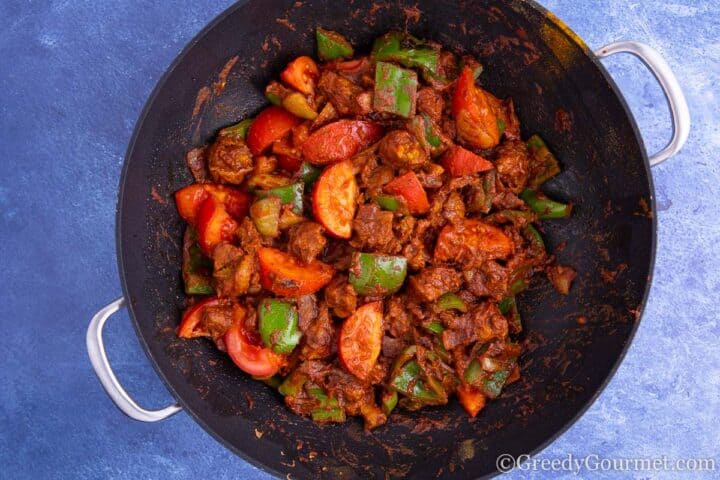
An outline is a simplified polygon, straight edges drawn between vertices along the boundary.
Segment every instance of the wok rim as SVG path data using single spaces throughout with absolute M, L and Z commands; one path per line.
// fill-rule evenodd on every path
M 183 48 L 157 82 L 145 103 L 137 119 L 125 153 L 118 188 L 116 208 L 116 258 L 123 296 L 127 299 L 127 306 L 132 325 L 144 352 L 161 381 L 175 400 L 190 417 L 206 432 L 223 446 L 251 465 L 278 478 L 284 478 L 285 473 L 277 470 L 257 460 L 222 437 L 210 427 L 194 409 L 176 390 L 166 376 L 153 355 L 136 319 L 133 300 L 129 295 L 128 282 L 123 260 L 122 237 L 122 211 L 130 160 L 140 133 L 157 97 L 174 71 L 178 68 L 188 54 L 200 41 L 220 23 L 251 0 L 239 0 L 221 12 L 199 31 Z M 655 192 L 649 158 L 635 118 L 619 88 L 600 60 L 578 35 L 557 16 L 534 0 L 520 0 L 525 4 L 539 13 L 558 28 L 564 37 L 580 48 L 584 55 L 599 71 L 622 107 L 630 125 L 641 154 L 650 195 L 651 229 L 648 273 L 643 294 L 638 307 L 639 313 L 620 353 L 597 389 L 575 414 L 558 429 L 530 451 L 525 461 L 543 451 L 571 428 L 588 410 L 594 404 L 616 374 L 618 369 L 626 357 L 644 315 L 652 284 L 656 259 L 657 237 L 657 214 Z M 477 478 L 489 479 L 506 472 L 496 470 Z

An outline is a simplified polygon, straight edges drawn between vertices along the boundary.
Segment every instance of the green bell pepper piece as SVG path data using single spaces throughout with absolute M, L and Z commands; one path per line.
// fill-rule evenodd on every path
M 484 373 L 481 367 L 480 363 L 476 357 L 469 363 L 463 375 L 465 382 L 471 385 L 477 383 L 483 377 Z
M 294 397 L 298 395 L 301 391 L 308 378 L 305 374 L 301 373 L 296 370 L 286 377 L 280 385 L 279 384 L 278 391 L 282 396 L 290 396 Z
M 383 392 L 381 399 L 382 408 L 385 415 L 389 415 L 394 409 L 397 405 L 398 401 L 398 393 L 394 390 L 388 389 Z
M 349 271 L 349 282 L 359 295 L 387 295 L 400 289 L 406 277 L 407 271 L 407 258 L 400 256 L 391 256 L 366 253 L 354 253 Z
M 224 128 L 220 130 L 219 134 L 225 136 L 232 136 L 241 138 L 245 139 L 248 131 L 254 119 L 250 118 L 249 119 L 245 119 L 238 123 L 234 125 Z
M 433 147 L 441 147 L 442 143 L 440 136 L 436 134 L 433 130 L 432 125 L 432 121 L 424 111 L 422 114 L 425 126 L 425 138 L 429 145 Z
M 400 200 L 396 196 L 390 195 L 378 195 L 375 199 L 376 203 L 384 210 L 390 211 L 394 212 L 400 209 L 401 204 Z
M 530 189 L 525 189 L 520 195 L 520 196 L 534 213 L 536 213 L 538 219 L 550 219 L 565 218 L 569 216 L 572 210 L 572 205 L 554 201 L 547 198 L 543 195 L 541 196 L 537 191 Z
M 541 137 L 535 134 L 525 143 L 531 154 L 530 157 L 530 172 L 533 174 L 529 180 L 529 186 L 535 189 L 551 178 L 557 175 L 560 171 L 559 163 L 556 158 L 549 150 Z
M 467 306 L 463 300 L 457 295 L 451 292 L 447 292 L 439 297 L 437 301 L 437 306 L 442 310 L 446 310 L 455 309 L 463 313 L 467 312 Z
M 537 229 L 531 224 L 526 224 L 521 231 L 522 235 L 527 239 L 531 246 L 533 250 L 539 253 L 545 252 L 545 244 L 543 239 L 541 235 Z
M 506 125 L 505 121 L 501 118 L 498 117 L 496 121 L 499 132 L 499 136 L 502 136 L 504 133 L 506 129 Z
M 292 205 L 292 211 L 301 216 L 303 209 L 303 203 L 304 183 L 296 183 L 293 184 L 262 191 L 256 191 L 257 198 L 266 198 L 274 196 L 280 199 L 282 205 Z
M 434 321 L 424 327 L 428 330 L 439 335 L 445 330 L 444 326 L 438 321 Z
M 339 407 L 333 407 L 335 408 L 321 409 L 316 409 L 311 412 L 311 416 L 313 420 L 317 422 L 333 422 L 342 423 L 346 421 L 346 417 L 345 413 L 343 409 Z
M 279 221 L 281 210 L 281 199 L 276 196 L 270 196 L 256 200 L 251 206 L 249 212 L 251 218 L 259 233 L 267 237 L 275 237 L 279 236 Z
M 406 118 L 414 115 L 415 111 L 418 82 L 417 75 L 414 71 L 401 68 L 391 63 L 382 62 L 378 62 L 376 66 L 374 94 L 373 99 L 373 107 L 376 111 L 392 113 Z
M 417 39 L 407 34 L 399 32 L 391 32 L 376 39 L 373 46 L 372 53 L 372 57 L 377 61 L 385 61 L 396 62 L 408 68 L 419 68 L 425 73 L 432 76 L 437 76 L 437 67 L 439 56 L 439 51 L 428 47 L 422 47 L 422 43 Z
M 507 380 L 510 374 L 511 370 L 508 369 L 504 370 L 499 370 L 491 374 L 483 380 L 482 386 L 482 390 L 485 395 L 490 398 L 495 398 L 500 395 L 501 391 Z
M 258 309 L 259 327 L 260 335 L 265 345 L 277 353 L 284 354 L 290 354 L 300 341 L 301 334 L 298 328 L 298 314 L 295 308 L 289 303 L 274 299 L 265 299 L 260 302 Z
M 301 166 L 296 174 L 296 178 L 304 183 L 309 186 L 315 182 L 319 177 L 322 170 L 319 168 L 307 162 L 302 162 Z
M 436 401 L 440 398 L 437 393 L 427 386 L 426 381 L 421 378 L 421 369 L 419 365 L 415 360 L 411 360 L 401 367 L 398 375 L 391 380 L 391 384 L 396 390 L 417 400 L 424 401 Z
M 213 262 L 203 254 L 198 244 L 198 240 L 197 233 L 194 228 L 189 226 L 185 231 L 183 245 L 183 260 L 182 271 L 186 295 L 211 295 L 216 294 L 212 285 L 212 278 Z
M 508 314 L 512 309 L 515 304 L 515 299 L 511 296 L 505 296 L 498 304 L 498 308 L 501 314 L 504 315 Z
M 354 52 L 352 45 L 340 34 L 336 32 L 320 28 L 316 28 L 316 37 L 318 52 L 318 56 L 322 61 L 326 61 L 341 58 L 350 58 L 353 56 Z

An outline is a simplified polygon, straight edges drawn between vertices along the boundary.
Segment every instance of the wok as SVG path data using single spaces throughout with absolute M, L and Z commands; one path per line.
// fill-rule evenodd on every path
M 616 43 L 593 53 L 574 33 L 543 7 L 529 1 L 334 1 L 250 0 L 231 7 L 206 27 L 181 53 L 158 84 L 144 108 L 127 151 L 119 189 L 117 213 L 117 255 L 124 297 L 103 308 L 91 321 L 87 338 L 89 355 L 102 384 L 123 412 L 140 421 L 155 422 L 184 409 L 216 439 L 246 460 L 276 475 L 295 478 L 480 477 L 496 474 L 496 459 L 502 452 L 516 456 L 539 451 L 572 424 L 599 394 L 621 361 L 638 326 L 652 275 L 655 246 L 655 201 L 649 167 L 678 152 L 689 132 L 689 115 L 681 90 L 664 60 L 651 48 L 635 42 Z M 254 114 L 266 104 L 262 89 L 294 56 L 313 53 L 315 26 L 343 32 L 360 51 L 367 51 L 374 38 L 392 29 L 406 29 L 418 37 L 435 40 L 454 51 L 472 53 L 486 65 L 481 83 L 498 96 L 514 98 L 525 138 L 538 131 L 562 163 L 562 173 L 543 187 L 549 195 L 577 205 L 570 220 L 543 223 L 546 242 L 562 264 L 572 265 L 579 273 L 569 296 L 561 299 L 544 280 L 536 282 L 518 300 L 530 349 L 521 357 L 522 381 L 512 384 L 474 420 L 470 420 L 455 401 L 444 407 L 393 414 L 388 424 L 367 435 L 358 421 L 323 427 L 289 412 L 276 392 L 239 371 L 210 341 L 178 339 L 175 330 L 185 301 L 180 277 L 182 224 L 170 194 L 192 181 L 183 159 L 186 151 L 211 140 L 218 128 Z M 636 125 L 619 91 L 597 59 L 618 51 L 639 55 L 663 86 L 673 117 L 673 138 L 664 150 L 648 159 Z M 127 304 L 136 331 L 148 357 L 178 403 L 156 412 L 142 409 L 123 390 L 108 364 L 102 341 L 102 327 L 110 314 Z

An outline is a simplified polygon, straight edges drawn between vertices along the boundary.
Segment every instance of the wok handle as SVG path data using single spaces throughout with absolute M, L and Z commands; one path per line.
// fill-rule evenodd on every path
M 673 134 L 669 143 L 660 151 L 649 157 L 650 167 L 657 165 L 676 154 L 686 142 L 690 129 L 690 116 L 686 99 L 678 82 L 670 67 L 658 51 L 646 44 L 634 41 L 622 41 L 607 45 L 595 51 L 597 58 L 603 58 L 618 53 L 630 53 L 639 58 L 651 71 L 662 88 L 670 109 Z
M 105 351 L 102 333 L 106 320 L 125 305 L 125 299 L 121 297 L 103 308 L 94 315 L 88 327 L 86 338 L 86 345 L 91 363 L 96 374 L 105 390 L 117 407 L 130 418 L 144 422 L 156 422 L 168 418 L 182 409 L 178 404 L 172 405 L 159 410 L 147 410 L 139 406 L 129 395 L 118 381 L 112 369 Z

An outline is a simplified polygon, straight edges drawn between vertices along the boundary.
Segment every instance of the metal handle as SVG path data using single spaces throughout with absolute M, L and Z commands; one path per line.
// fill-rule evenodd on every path
M 147 410 L 139 406 L 128 394 L 118 381 L 113 371 L 106 354 L 102 334 L 103 328 L 107 319 L 125 305 L 125 300 L 121 297 L 100 310 L 92 319 L 87 330 L 86 343 L 89 357 L 94 370 L 106 392 L 121 411 L 133 419 L 145 422 L 156 422 L 168 418 L 182 409 L 178 404 L 172 405 L 159 410 Z
M 675 154 L 682 148 L 686 141 L 690 130 L 690 116 L 686 99 L 678 82 L 670 67 L 661 55 L 653 48 L 643 43 L 632 41 L 624 41 L 610 44 L 595 51 L 598 58 L 603 58 L 616 53 L 630 53 L 639 58 L 653 74 L 659 83 L 663 91 L 670 109 L 673 134 L 669 143 L 659 152 L 649 157 L 650 167 L 657 165 Z

